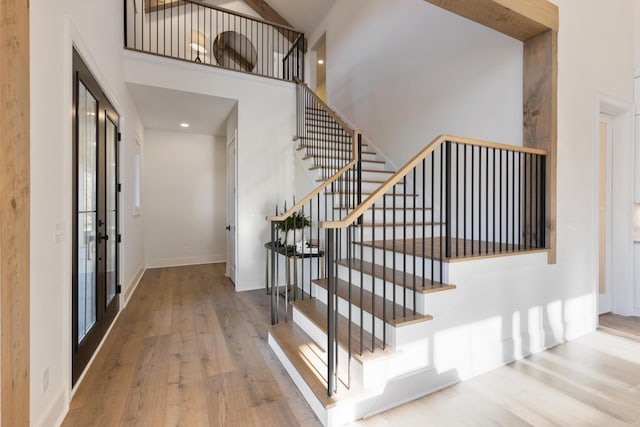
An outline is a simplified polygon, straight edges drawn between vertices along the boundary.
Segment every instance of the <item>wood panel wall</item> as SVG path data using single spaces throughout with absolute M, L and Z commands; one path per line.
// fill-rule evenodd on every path
M 2 426 L 29 426 L 29 421 L 29 279 L 30 253 L 29 244 L 30 198 L 29 79 L 29 11 L 28 0 L 0 0 L 0 110 L 0 229 L 0 382 L 0 421 Z

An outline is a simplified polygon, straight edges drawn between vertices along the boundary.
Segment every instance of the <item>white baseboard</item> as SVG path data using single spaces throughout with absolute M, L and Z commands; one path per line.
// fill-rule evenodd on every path
M 60 426 L 67 414 L 68 410 L 68 404 L 65 398 L 65 390 L 61 389 L 51 401 L 50 405 L 37 422 L 36 422 L 31 425 L 38 427 L 43 427 Z
M 182 257 L 160 258 L 147 260 L 147 269 L 152 268 L 157 268 L 172 267 L 204 264 L 219 263 L 226 262 L 226 254 L 213 254 L 209 255 Z
M 127 285 L 124 296 L 124 300 L 121 309 L 123 309 L 127 306 L 129 301 L 135 290 L 138 286 L 146 270 L 145 266 L 143 265 L 139 267 L 138 271 L 133 278 Z

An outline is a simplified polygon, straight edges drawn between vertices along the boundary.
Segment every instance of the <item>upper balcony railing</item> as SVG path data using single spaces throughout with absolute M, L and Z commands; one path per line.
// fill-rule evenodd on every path
M 194 62 L 272 78 L 292 81 L 296 78 L 304 79 L 304 57 L 305 41 L 304 34 L 285 26 L 257 19 L 238 13 L 226 10 L 194 0 L 124 0 L 124 28 L 125 48 L 132 50 Z

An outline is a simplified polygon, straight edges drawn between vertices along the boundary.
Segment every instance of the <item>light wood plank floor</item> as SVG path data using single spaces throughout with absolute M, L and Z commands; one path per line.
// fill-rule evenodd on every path
M 63 426 L 189 426 L 320 426 L 318 421 L 268 346 L 267 329 L 269 318 L 269 300 L 263 291 L 236 293 L 231 282 L 224 275 L 224 263 L 148 270 L 126 309 L 122 312 L 110 335 L 74 396 Z
M 235 294 L 232 284 L 224 277 L 224 264 L 148 270 L 142 281 L 75 395 L 63 426 L 319 426 L 317 420 L 268 346 L 266 339 L 269 316 L 268 298 L 262 290 Z M 493 371 L 426 397 L 354 424 L 358 426 L 580 426 L 640 426 L 640 329 L 634 329 L 636 319 L 605 317 L 600 320 L 607 328 L 542 353 Z
M 609 315 L 600 317 L 600 324 L 607 326 L 589 335 L 508 365 L 373 417 L 356 422 L 352 426 L 380 427 L 401 426 L 405 427 L 422 426 L 589 426 L 605 427 L 616 426 L 640 426 L 640 319 Z

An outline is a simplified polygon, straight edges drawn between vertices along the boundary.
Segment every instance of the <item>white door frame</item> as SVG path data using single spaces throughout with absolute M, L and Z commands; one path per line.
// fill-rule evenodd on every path
M 593 283 L 594 309 L 597 325 L 598 305 L 598 278 L 599 252 L 598 248 L 599 228 L 599 127 L 601 114 L 612 116 L 613 125 L 612 134 L 612 168 L 611 215 L 611 259 L 609 271 L 611 272 L 612 312 L 623 315 L 633 315 L 633 245 L 634 141 L 633 135 L 634 125 L 634 104 L 597 92 L 594 106 L 592 150 L 593 159 L 592 188 L 592 254 L 591 258 Z
M 227 231 L 227 245 L 226 276 L 230 278 L 235 286 L 236 282 L 237 250 L 237 222 L 238 212 L 237 205 L 238 207 L 237 187 L 238 183 L 237 152 L 237 127 L 231 136 L 227 135 L 227 195 L 226 199 L 227 207 L 227 225 L 229 228 Z M 234 153 L 234 165 L 233 170 L 229 170 L 229 149 L 233 146 Z M 231 197 L 230 180 L 233 179 L 235 188 L 234 197 Z M 230 198 L 234 199 L 230 202 Z
M 613 160 L 612 158 L 613 140 L 613 117 L 607 114 L 600 113 L 599 123 L 605 123 L 607 127 L 606 134 L 606 140 L 605 157 L 604 161 L 605 165 L 605 208 L 606 212 L 605 225 L 605 280 L 606 290 L 604 294 L 598 293 L 598 314 L 607 313 L 613 311 L 613 286 L 611 270 L 612 242 L 612 177 Z M 600 147 L 598 147 L 598 167 L 597 171 L 598 175 L 598 190 L 600 189 L 600 178 L 602 161 L 601 157 L 602 153 Z M 599 224 L 598 229 L 598 286 L 600 278 L 600 244 L 601 232 Z M 601 134 L 599 129 L 598 136 L 598 144 L 600 145 Z M 600 203 L 600 195 L 598 191 L 598 205 Z M 599 215 L 602 208 L 599 205 Z

